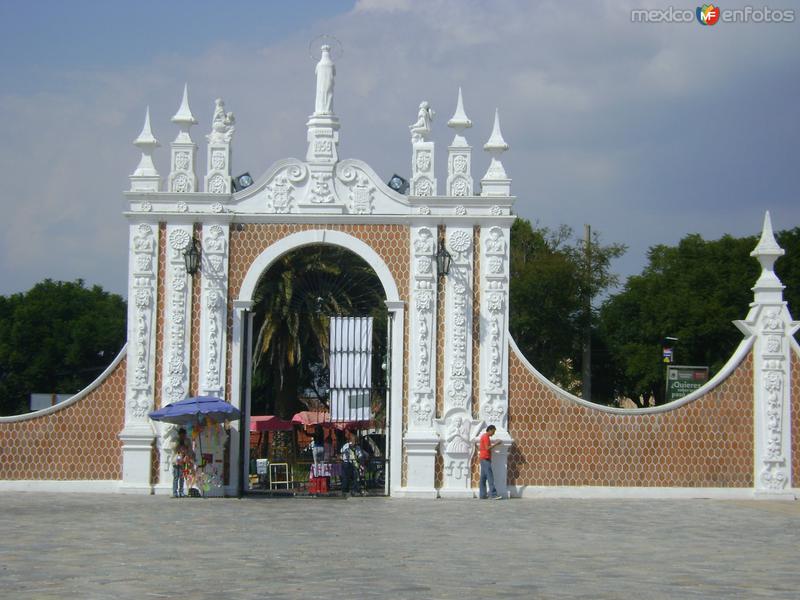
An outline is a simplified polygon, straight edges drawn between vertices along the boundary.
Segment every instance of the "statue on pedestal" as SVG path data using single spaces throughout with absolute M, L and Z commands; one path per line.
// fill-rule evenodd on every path
M 315 115 L 328 115 L 333 114 L 333 94 L 334 88 L 335 66 L 330 57 L 330 45 L 323 45 L 321 48 L 321 57 L 315 69 L 316 77 L 316 86 Z
M 431 123 L 435 113 L 434 112 L 427 101 L 420 102 L 417 121 L 409 127 L 412 138 L 412 143 L 427 141 L 428 138 L 431 132 Z

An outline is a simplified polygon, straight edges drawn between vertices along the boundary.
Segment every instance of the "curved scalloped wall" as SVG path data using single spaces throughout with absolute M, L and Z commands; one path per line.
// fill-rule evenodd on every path
M 508 485 L 530 486 L 749 487 L 753 486 L 754 455 L 752 355 L 748 355 L 729 377 L 713 390 L 695 401 L 668 412 L 643 415 L 617 415 L 586 407 L 557 394 L 529 369 L 511 348 L 509 354 L 509 431 L 514 440 L 508 459 Z
M 117 437 L 124 425 L 126 358 L 123 358 L 106 378 L 83 398 L 70 405 L 47 415 L 10 423 L 0 423 L 0 479 L 9 480 L 120 480 L 122 476 L 121 440 Z

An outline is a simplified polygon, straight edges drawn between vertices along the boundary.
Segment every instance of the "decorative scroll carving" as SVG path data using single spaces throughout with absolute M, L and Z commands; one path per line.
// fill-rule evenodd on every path
M 293 199 L 294 188 L 285 173 L 280 173 L 267 188 L 268 192 L 268 203 L 270 208 L 277 213 L 287 213 L 291 212 L 291 206 Z
M 204 263 L 201 302 L 201 337 L 200 352 L 201 370 L 200 385 L 202 393 L 223 398 L 225 387 L 225 359 L 227 296 L 228 227 L 214 224 L 204 226 L 203 237 Z M 288 180 L 288 174 L 283 176 Z
M 169 248 L 165 279 L 167 286 L 165 291 L 164 324 L 165 337 L 164 344 L 162 392 L 166 404 L 184 399 L 188 392 L 189 330 L 188 325 L 191 303 L 191 291 L 187 281 L 189 277 L 185 270 L 183 254 L 192 242 L 192 233 L 191 226 L 168 226 L 167 236 Z
M 208 192 L 216 194 L 222 194 L 227 192 L 226 185 L 226 177 L 220 174 L 215 174 L 209 179 L 208 184 Z
M 360 177 L 355 185 L 351 187 L 350 196 L 350 212 L 356 214 L 370 214 L 373 209 L 373 193 L 375 188 L 371 186 L 369 180 L 365 177 Z
M 471 368 L 472 292 L 472 265 L 473 255 L 472 250 L 473 242 L 472 229 L 459 228 L 449 231 L 447 241 L 452 257 L 450 272 L 447 278 L 447 295 L 446 352 L 445 406 L 447 410 L 456 408 L 468 413 L 470 409 L 471 397 Z
M 156 238 L 153 226 L 143 223 L 137 226 L 133 234 L 131 263 L 132 269 L 130 296 L 133 300 L 130 315 L 133 325 L 133 337 L 130 357 L 128 382 L 129 386 L 126 403 L 129 415 L 136 419 L 144 419 L 152 406 L 152 390 L 153 378 L 151 372 L 151 346 L 154 320 L 156 285 Z
M 762 460 L 760 477 L 767 489 L 773 491 L 782 491 L 788 484 L 787 454 L 783 442 L 785 425 L 784 420 L 784 389 L 787 381 L 786 358 L 782 352 L 782 335 L 786 327 L 778 308 L 770 308 L 765 310 L 762 322 L 761 334 L 765 340 L 762 367 L 761 379 L 766 398 L 766 402 L 764 419 L 766 452 Z
M 436 318 L 435 283 L 434 263 L 436 246 L 435 231 L 427 227 L 412 228 L 412 281 L 411 332 L 413 339 L 410 351 L 412 400 L 410 406 L 412 428 L 430 430 L 433 425 L 433 408 L 435 401 L 434 358 Z
M 312 182 L 309 188 L 309 198 L 310 202 L 318 204 L 324 204 L 333 203 L 335 199 L 333 192 L 333 186 L 332 175 L 327 172 L 318 172 L 311 175 Z
M 507 344 L 505 337 L 507 324 L 508 266 L 508 246 L 503 229 L 499 227 L 493 227 L 481 233 L 483 256 L 481 262 L 482 279 L 481 283 L 482 289 L 481 295 L 483 307 L 481 323 L 481 367 L 481 389 L 480 415 L 487 424 L 491 424 L 502 430 L 506 429 L 507 409 L 507 392 L 505 385 L 507 364 L 504 350 Z

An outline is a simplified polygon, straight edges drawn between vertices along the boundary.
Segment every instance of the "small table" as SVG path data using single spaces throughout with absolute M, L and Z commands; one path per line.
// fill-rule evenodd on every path
M 292 485 L 292 473 L 288 463 L 269 463 L 269 478 L 270 490 L 277 489 L 277 486 L 284 485 L 288 491 Z M 281 469 L 283 477 L 281 477 Z

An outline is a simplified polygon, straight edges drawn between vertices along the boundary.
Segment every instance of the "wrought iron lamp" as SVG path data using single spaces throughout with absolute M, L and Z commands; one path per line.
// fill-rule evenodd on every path
M 447 250 L 444 243 L 444 240 L 440 240 L 436 256 L 437 266 L 437 273 L 440 278 L 449 274 L 452 258 L 451 254 Z
M 186 271 L 190 275 L 196 274 L 200 269 L 201 252 L 199 243 L 196 238 L 192 238 L 192 241 L 188 248 L 183 253 Z

